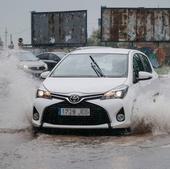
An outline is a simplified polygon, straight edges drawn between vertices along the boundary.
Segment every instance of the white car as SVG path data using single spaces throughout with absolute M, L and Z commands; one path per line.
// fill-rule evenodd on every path
M 36 56 L 38 58 L 47 64 L 48 68 L 49 72 L 50 71 L 55 67 L 55 65 L 67 54 L 63 52 L 46 52 L 42 53 Z
M 86 48 L 81 48 L 70 53 L 62 59 L 59 63 L 50 73 L 46 72 L 42 73 L 42 77 L 46 78 L 40 87 L 37 91 L 37 95 L 34 103 L 33 112 L 32 123 L 35 128 L 52 128 L 85 129 L 130 129 L 132 122 L 131 120 L 133 104 L 137 96 L 142 92 L 142 88 L 152 84 L 158 77 L 157 73 L 154 70 L 147 56 L 143 53 L 137 50 L 112 48 L 106 47 L 84 47 Z
M 15 51 L 11 54 L 14 56 L 19 60 L 18 67 L 22 69 L 26 72 L 30 73 L 34 75 L 39 76 L 42 72 L 47 71 L 48 67 L 47 68 L 47 64 L 40 60 L 31 52 L 23 50 L 17 50 L 19 51 Z

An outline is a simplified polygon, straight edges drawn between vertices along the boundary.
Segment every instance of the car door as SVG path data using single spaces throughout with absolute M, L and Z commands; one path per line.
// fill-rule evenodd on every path
M 154 87 L 158 80 L 159 81 L 157 73 L 156 73 L 152 67 L 150 62 L 148 58 L 144 55 L 140 53 L 137 53 L 135 56 L 135 60 L 137 61 L 138 71 L 144 71 L 152 74 L 152 78 L 150 79 L 145 80 L 141 80 L 136 83 L 140 84 L 138 86 L 138 93 L 137 91 L 138 95 L 139 95 L 143 93 L 148 92 L 151 94 L 149 95 L 155 95 L 157 92 L 157 88 Z
M 132 74 L 133 79 L 132 80 L 132 84 L 130 88 L 131 88 L 132 92 L 131 93 L 133 99 L 134 97 L 134 101 L 137 97 L 137 95 L 138 97 L 145 86 L 146 86 L 152 81 L 151 79 L 147 80 L 140 80 L 140 81 L 138 80 L 139 76 L 139 72 L 141 71 L 145 71 L 145 68 L 139 54 L 138 53 L 134 53 L 133 55 L 132 62 L 132 67 L 133 71 L 132 72 L 133 76 Z
M 135 103 L 138 99 L 138 98 L 142 93 L 142 89 L 144 86 L 145 85 L 141 84 L 141 81 L 138 81 L 139 73 L 139 71 L 144 71 L 144 67 L 139 55 L 137 53 L 133 53 L 132 56 L 132 69 L 131 73 L 132 77 L 131 86 L 130 84 L 128 92 L 127 105 L 129 106 L 125 107 L 130 110 L 128 111 L 132 113 L 135 111 L 133 111 Z M 133 116 L 132 114 L 131 119 Z
M 139 81 L 136 79 L 139 77 L 138 74 L 139 71 L 144 71 L 144 68 L 142 63 L 139 57 L 136 53 L 132 53 L 130 57 L 131 58 L 129 63 L 129 76 L 132 77 L 128 79 L 130 79 L 129 85 L 128 92 L 125 102 L 127 103 L 123 106 L 127 109 L 125 110 L 129 110 L 130 113 L 133 113 L 133 109 L 136 101 L 137 101 L 139 94 L 140 96 L 141 90 L 141 89 Z

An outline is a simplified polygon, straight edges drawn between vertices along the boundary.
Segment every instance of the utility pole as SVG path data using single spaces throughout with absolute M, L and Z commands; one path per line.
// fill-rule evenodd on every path
M 12 39 L 12 34 L 10 34 L 10 42 L 14 41 Z
M 8 41 L 7 43 L 8 32 L 6 27 L 5 29 L 5 48 L 7 48 L 7 45 Z
M 14 44 L 12 38 L 12 34 L 10 34 L 10 45 L 8 47 L 9 49 L 13 49 L 14 48 Z

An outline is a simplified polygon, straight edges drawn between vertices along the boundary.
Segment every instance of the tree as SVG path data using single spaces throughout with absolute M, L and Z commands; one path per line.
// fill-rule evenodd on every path
M 87 45 L 88 44 L 90 46 L 96 46 L 101 45 L 100 34 L 100 30 L 94 30 L 91 35 L 88 39 Z
M 119 43 L 117 42 L 101 42 L 101 33 L 99 28 L 98 30 L 94 30 L 91 35 L 88 39 L 87 45 L 92 46 L 105 46 L 114 47 L 118 47 Z

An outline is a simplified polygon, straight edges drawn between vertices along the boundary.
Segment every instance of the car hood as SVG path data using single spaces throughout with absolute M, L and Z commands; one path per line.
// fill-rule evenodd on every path
M 37 61 L 21 61 L 20 64 L 22 66 L 27 65 L 29 67 L 34 67 L 43 66 L 46 64 L 40 60 Z
M 126 79 L 127 78 L 53 78 L 49 77 L 43 82 L 43 86 L 48 90 L 53 93 L 77 93 L 88 94 L 92 94 L 103 93 L 116 87 L 120 85 L 125 83 Z

